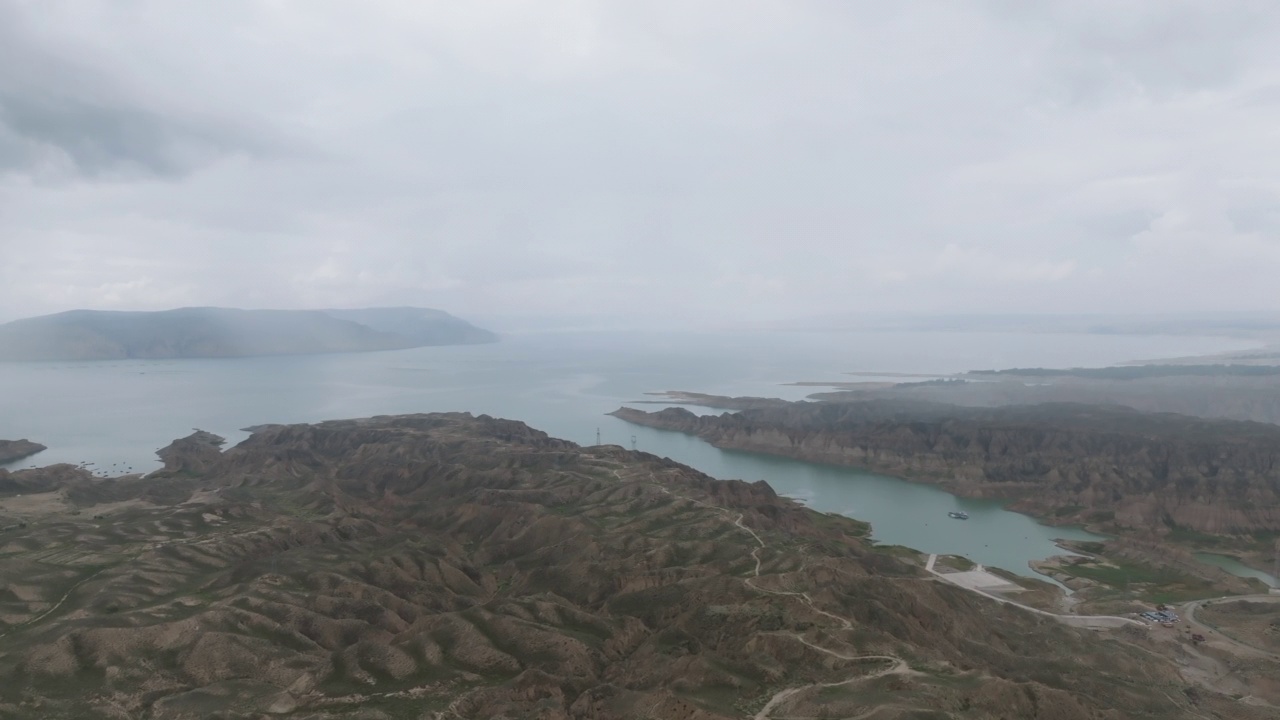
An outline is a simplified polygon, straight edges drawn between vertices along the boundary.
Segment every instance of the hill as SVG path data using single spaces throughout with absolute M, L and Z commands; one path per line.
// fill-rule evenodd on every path
M 15 321 L 0 326 L 0 360 L 94 360 L 140 358 L 155 359 L 328 353 L 385 350 L 434 345 L 495 341 L 494 335 L 441 311 L 410 308 L 351 310 L 247 310 L 220 308 L 183 308 L 157 312 L 75 311 Z
M 96 480 L 68 465 L 0 474 L 0 717 L 297 718 L 529 718 L 579 720 L 835 717 L 1081 720 L 1135 718 L 1262 718 L 1274 708 L 1258 697 L 1239 702 L 1208 682 L 1192 688 L 1169 659 L 1155 653 L 1142 628 L 1095 632 L 1074 628 L 938 580 L 908 550 L 871 546 L 863 523 L 813 512 L 760 484 L 716 480 L 673 462 L 615 447 L 582 448 L 511 421 L 447 413 L 262 428 L 239 446 L 222 451 L 220 438 L 201 432 L 165 448 L 165 469 L 149 476 Z

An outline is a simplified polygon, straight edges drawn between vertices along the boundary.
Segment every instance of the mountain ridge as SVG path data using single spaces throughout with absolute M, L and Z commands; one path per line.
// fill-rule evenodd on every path
M 348 310 L 252 310 L 212 307 L 189 307 L 160 311 L 115 311 L 77 310 L 13 321 L 0 326 L 0 361 L 56 361 L 206 358 L 378 351 L 437 345 L 494 342 L 498 336 L 443 311 L 420 308 L 372 308 Z

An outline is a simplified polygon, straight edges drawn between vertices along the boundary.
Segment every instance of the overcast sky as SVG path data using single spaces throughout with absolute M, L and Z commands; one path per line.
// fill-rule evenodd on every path
M 0 320 L 73 308 L 156 309 L 187 305 L 290 308 L 405 304 L 436 307 L 477 319 L 587 315 L 621 323 L 721 324 L 840 313 L 1280 311 L 1280 8 L 1273 2 L 1082 1 L 900 2 L 689 0 L 674 2 L 467 2 L 0 0 Z

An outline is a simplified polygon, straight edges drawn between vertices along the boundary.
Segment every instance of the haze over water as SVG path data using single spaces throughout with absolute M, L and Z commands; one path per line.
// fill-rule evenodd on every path
M 498 344 L 423 348 L 379 353 L 199 360 L 0 364 L 0 439 L 28 438 L 49 446 L 49 451 L 9 466 L 90 462 L 112 474 L 158 468 L 154 450 L 198 428 L 224 436 L 233 444 L 248 436 L 241 428 L 256 424 L 307 422 L 384 414 L 461 411 L 513 418 L 579 444 L 593 444 L 598 427 L 603 442 L 630 447 L 675 459 L 717 477 L 767 481 L 781 494 L 799 498 L 815 509 L 842 513 L 872 523 L 876 540 L 932 552 L 964 554 L 978 562 L 1029 574 L 1026 562 L 1058 553 L 1053 537 L 1092 538 L 1079 530 L 1042 526 L 1026 516 L 1001 510 L 997 501 L 962 500 L 935 488 L 853 470 L 718 450 L 695 438 L 630 425 L 604 414 L 651 392 L 678 390 L 800 399 L 819 388 L 784 385 L 796 381 L 849 381 L 846 371 L 947 374 L 976 368 L 1100 366 L 1133 360 L 1244 349 L 1253 343 L 1220 338 L 1147 336 L 916 332 L 679 334 L 590 332 L 513 336 Z M 965 509 L 973 518 L 966 522 L 948 519 L 947 510 Z

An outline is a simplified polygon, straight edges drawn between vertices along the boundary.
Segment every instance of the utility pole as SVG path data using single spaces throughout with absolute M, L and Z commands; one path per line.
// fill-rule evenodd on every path
M 594 443 L 598 446 L 601 445 L 601 440 L 600 431 L 599 427 L 597 427 L 596 432 L 596 443 Z

